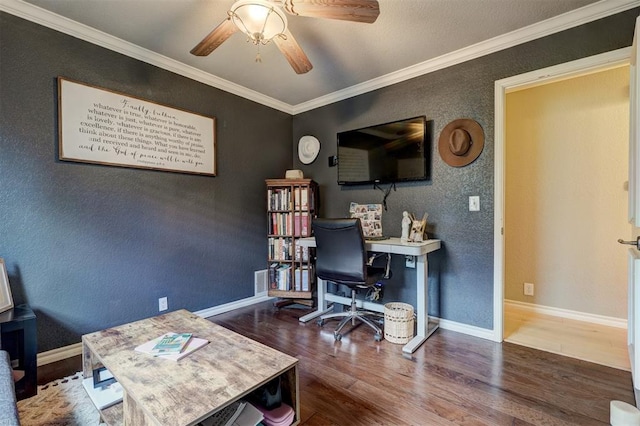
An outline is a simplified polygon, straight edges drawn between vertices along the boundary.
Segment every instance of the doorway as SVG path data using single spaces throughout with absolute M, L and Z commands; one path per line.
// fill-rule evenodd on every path
M 573 138 L 562 134 L 562 130 L 579 134 L 582 128 L 571 130 L 569 123 L 545 124 L 551 128 L 544 129 L 539 125 L 527 128 L 536 112 L 536 96 L 561 92 L 562 83 L 569 86 L 587 78 L 587 89 L 592 76 L 608 72 L 619 73 L 628 64 L 630 48 L 616 51 L 529 73 L 496 82 L 495 195 L 494 334 L 496 342 L 505 339 L 505 300 L 510 312 L 515 308 L 523 308 L 536 314 L 551 314 L 551 327 L 573 320 L 583 312 L 595 312 L 600 314 L 586 315 L 586 319 L 605 323 L 616 317 L 626 317 L 626 313 L 607 306 L 594 306 L 594 301 L 602 301 L 608 290 L 605 285 L 596 285 L 603 278 L 598 278 L 581 288 L 591 277 L 579 275 L 583 272 L 579 265 L 596 263 L 603 258 L 585 236 L 595 234 L 597 222 L 589 224 L 594 208 L 571 199 L 574 194 L 585 196 L 599 181 L 588 183 L 591 176 L 578 176 L 585 171 L 584 163 L 599 160 L 607 151 L 591 152 L 589 146 L 571 146 L 562 142 Z M 510 131 L 515 126 L 521 126 L 516 137 L 507 130 L 506 121 L 508 113 L 513 117 L 513 104 L 520 104 L 521 123 L 510 124 Z M 538 142 L 519 152 L 512 146 L 514 138 L 524 146 L 528 137 L 538 132 Z M 534 284 L 533 296 L 524 296 L 524 283 Z M 553 209 L 553 204 L 571 203 L 572 209 Z M 539 155 L 543 156 L 543 166 L 529 167 Z M 618 292 L 627 290 L 625 278 L 617 287 Z M 511 173 L 514 168 L 525 170 L 515 175 Z M 571 263 L 570 254 L 579 257 Z M 568 170 L 579 175 L 563 174 Z M 526 259 L 521 264 L 513 259 Z M 565 287 L 558 281 L 568 281 Z M 627 273 L 623 264 L 621 274 Z M 574 164 L 582 164 L 582 171 Z M 563 110 L 572 108 L 563 104 Z M 597 261 L 587 259 L 592 255 Z M 623 223 L 626 218 L 622 210 Z

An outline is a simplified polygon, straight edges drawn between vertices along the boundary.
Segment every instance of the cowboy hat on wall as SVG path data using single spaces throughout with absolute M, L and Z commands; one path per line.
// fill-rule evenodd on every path
M 482 127 L 475 120 L 469 119 L 456 119 L 445 126 L 440 135 L 438 147 L 441 158 L 449 165 L 453 167 L 462 167 L 471 163 L 476 160 L 482 151 L 484 146 L 484 133 Z

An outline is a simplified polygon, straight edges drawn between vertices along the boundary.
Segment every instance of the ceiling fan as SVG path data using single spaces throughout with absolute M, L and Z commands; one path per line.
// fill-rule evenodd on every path
M 212 31 L 189 52 L 195 56 L 207 56 L 237 31 L 242 31 L 248 36 L 247 40 L 259 46 L 273 40 L 278 48 L 290 64 L 296 73 L 302 74 L 312 70 L 312 64 L 287 27 L 287 19 L 283 9 L 289 15 L 343 20 L 364 23 L 374 23 L 379 14 L 378 0 L 240 0 L 235 2 L 227 13 L 228 17 Z M 260 61 L 259 51 L 256 61 Z

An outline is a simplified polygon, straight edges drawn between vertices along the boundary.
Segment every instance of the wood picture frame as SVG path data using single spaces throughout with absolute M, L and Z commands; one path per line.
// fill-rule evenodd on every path
M 417 219 L 411 215 L 412 219 L 412 222 L 409 237 L 409 241 L 414 242 L 420 242 L 424 241 L 426 225 L 428 215 L 426 212 L 421 219 Z
M 351 218 L 360 218 L 362 227 L 365 238 L 372 237 L 383 237 L 382 226 L 382 204 L 359 204 L 351 201 L 349 210 Z
M 0 258 L 0 313 L 12 309 L 14 306 L 6 268 L 5 262 L 3 258 Z
M 216 176 L 216 122 L 215 118 L 164 105 L 107 89 L 93 86 L 58 76 L 58 103 L 59 159 L 66 161 L 204 175 Z

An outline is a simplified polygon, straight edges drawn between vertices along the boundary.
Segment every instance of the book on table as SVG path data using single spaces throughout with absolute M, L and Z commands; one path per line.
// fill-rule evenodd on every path
M 159 341 L 155 344 L 151 351 L 157 355 L 163 354 L 178 353 L 182 352 L 192 337 L 192 333 L 167 333 L 161 337 Z
M 177 352 L 176 351 L 170 352 L 157 352 L 156 346 L 168 336 L 174 335 L 177 333 L 167 333 L 159 337 L 136 347 L 135 350 L 136 351 L 157 357 L 177 361 L 209 343 L 206 339 L 195 337 L 191 335 L 184 345 L 181 351 Z M 181 333 L 184 334 L 191 334 L 189 333 Z

